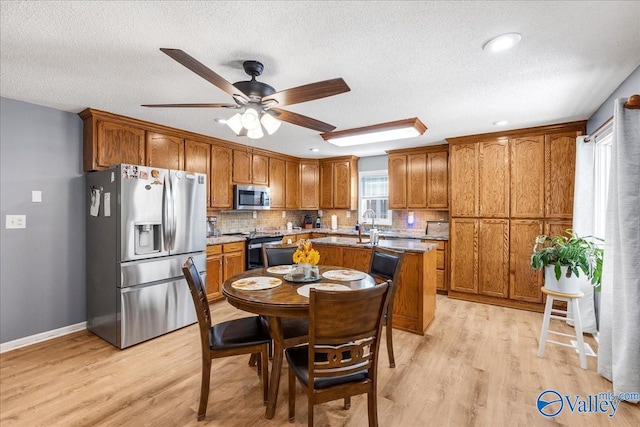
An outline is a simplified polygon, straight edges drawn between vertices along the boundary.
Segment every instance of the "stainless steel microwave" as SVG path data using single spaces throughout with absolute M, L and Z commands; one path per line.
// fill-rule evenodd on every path
M 270 209 L 270 191 L 269 187 L 263 186 L 235 185 L 233 187 L 233 192 L 234 210 L 265 210 Z

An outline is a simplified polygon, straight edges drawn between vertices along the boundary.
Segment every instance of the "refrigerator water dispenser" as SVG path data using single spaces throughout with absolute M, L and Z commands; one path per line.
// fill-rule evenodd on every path
M 161 251 L 160 244 L 161 241 L 160 236 L 161 224 L 135 224 L 135 254 L 139 255 L 142 254 L 147 254 Z

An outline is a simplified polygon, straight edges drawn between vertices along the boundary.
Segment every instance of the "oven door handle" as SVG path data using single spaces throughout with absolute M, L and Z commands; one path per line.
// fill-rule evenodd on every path
M 262 243 L 257 243 L 253 244 L 250 244 L 247 246 L 249 250 L 254 249 L 258 249 L 262 247 Z

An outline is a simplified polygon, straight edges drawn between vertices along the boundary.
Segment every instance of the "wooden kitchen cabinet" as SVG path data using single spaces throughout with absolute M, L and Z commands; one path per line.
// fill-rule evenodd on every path
M 546 171 L 545 175 L 546 187 L 545 217 L 550 218 L 556 218 L 571 219 L 573 215 L 574 191 L 575 163 L 576 137 L 581 133 L 574 131 L 545 135 L 545 159 Z
M 450 289 L 456 291 L 478 294 L 478 223 L 476 219 L 468 218 L 452 218 L 450 224 L 450 254 L 451 258 L 450 265 Z
M 448 242 L 441 240 L 423 240 L 423 242 L 437 245 L 436 258 L 436 287 L 437 291 L 446 292 L 449 288 L 449 283 L 448 279 L 449 275 L 449 257 L 447 256 L 448 246 Z
M 478 263 L 478 290 L 479 294 L 495 297 L 504 298 L 508 297 L 509 283 L 509 220 L 505 219 L 479 219 L 478 235 L 477 255 Z
M 119 122 L 108 114 L 89 109 L 86 109 L 79 114 L 83 121 L 83 171 L 91 171 L 105 169 L 121 163 L 140 165 L 144 164 L 145 158 L 145 129 L 126 123 Z
M 536 270 L 530 267 L 530 260 L 536 236 L 543 233 L 543 220 L 511 220 L 510 227 L 509 257 L 510 273 L 509 296 L 513 299 L 537 303 L 543 303 L 541 288 L 543 285 L 543 276 L 542 271 Z
M 298 162 L 286 160 L 285 165 L 285 209 L 300 209 L 300 163 Z
M 509 142 L 507 138 L 498 138 L 493 140 L 481 141 L 478 145 L 478 201 L 479 205 L 476 210 L 479 217 L 488 217 L 509 218 L 509 194 L 510 190 L 509 155 Z
M 317 210 L 319 206 L 319 165 L 317 161 L 307 162 L 303 160 L 300 164 L 300 208 L 304 210 Z
M 477 209 L 478 203 L 478 144 L 474 142 L 472 143 L 451 145 L 449 150 L 450 160 L 450 172 L 451 190 L 450 213 L 451 217 L 476 217 L 478 213 Z
M 231 209 L 233 205 L 232 182 L 232 170 L 233 164 L 232 153 L 232 149 L 223 146 L 215 145 L 211 145 L 211 155 L 212 159 L 211 166 L 211 188 L 210 195 L 212 208 L 225 209 Z
M 354 156 L 347 156 L 347 157 L 324 159 L 320 161 L 320 209 L 339 209 L 356 210 L 358 201 L 357 184 L 358 186 L 357 163 L 358 158 Z
M 233 182 L 239 184 L 258 185 L 269 186 L 269 157 L 260 154 L 256 154 L 246 149 L 233 149 Z
M 372 250 L 368 248 L 366 249 L 355 248 L 347 247 L 343 247 L 343 259 L 342 266 L 345 267 L 350 268 L 361 271 L 367 272 L 369 271 L 372 255 Z
M 223 264 L 222 245 L 212 245 L 207 246 L 206 255 L 206 273 L 207 271 L 206 282 L 207 298 L 210 303 L 216 301 L 220 300 L 224 297 L 221 292 L 221 286 L 224 281 L 224 277 L 223 273 L 224 269 Z
M 571 220 L 563 220 L 552 219 L 544 221 L 544 234 L 550 236 L 563 235 L 567 235 L 567 230 L 572 229 L 573 225 Z
M 184 154 L 185 148 L 184 141 L 181 137 L 165 135 L 159 133 L 147 131 L 146 134 L 146 166 L 153 167 L 176 170 L 184 170 Z
M 411 154 L 407 156 L 407 208 L 425 208 L 427 205 L 427 153 L 421 153 L 419 154 Z
M 285 161 L 277 158 L 270 158 L 269 160 L 270 204 L 272 209 L 285 209 L 285 193 L 286 189 L 285 184 L 286 181 L 285 176 Z
M 245 253 L 245 242 L 234 242 L 232 243 L 227 243 L 223 244 L 223 261 L 224 281 L 229 278 L 246 270 Z
M 407 205 L 406 194 L 407 196 L 407 156 L 404 154 L 388 154 L 388 171 L 389 193 L 389 209 L 404 209 Z
M 446 151 L 427 153 L 427 208 L 432 209 L 449 209 L 448 190 L 449 186 L 448 179 L 448 150 Z
M 206 174 L 207 206 L 211 206 L 211 155 L 211 144 L 189 140 L 185 140 L 185 145 L 184 167 L 185 171 L 200 173 Z
M 545 188 L 545 146 L 543 135 L 532 135 L 523 137 L 516 137 L 511 139 L 511 167 L 510 212 L 511 218 L 542 218 L 544 214 Z

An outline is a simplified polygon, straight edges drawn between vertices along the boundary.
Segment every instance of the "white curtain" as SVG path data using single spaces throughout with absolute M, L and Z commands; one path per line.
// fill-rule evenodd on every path
M 594 235 L 595 193 L 594 189 L 595 163 L 595 138 L 591 138 L 590 142 L 584 143 L 586 136 L 578 136 L 576 143 L 576 164 L 574 193 L 573 222 L 572 227 L 575 233 L 581 237 Z M 594 301 L 594 290 L 588 279 L 583 274 L 579 279 L 581 280 L 580 287 L 585 296 L 579 300 L 581 324 L 583 332 L 595 334 L 597 329 Z M 572 317 L 572 307 L 569 303 L 568 310 Z M 574 324 L 570 320 L 568 324 Z
M 625 109 L 626 99 L 616 99 L 614 112 L 612 151 L 606 219 L 604 261 L 600 313 L 600 336 L 598 352 L 598 372 L 612 382 L 615 393 L 640 391 L 640 109 Z

